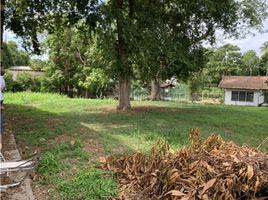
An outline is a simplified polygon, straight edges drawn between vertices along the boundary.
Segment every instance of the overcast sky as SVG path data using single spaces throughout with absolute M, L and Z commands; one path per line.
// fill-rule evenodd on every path
M 231 43 L 236 45 L 240 47 L 242 52 L 244 52 L 248 50 L 255 50 L 258 56 L 259 54 L 260 56 L 260 46 L 266 41 L 268 41 L 268 32 L 264 33 L 257 33 L 253 36 L 254 35 L 250 35 L 246 36 L 246 38 L 239 40 L 232 39 L 218 40 L 215 45 L 215 47 L 218 47 L 226 43 Z M 15 36 L 16 35 L 11 32 L 8 31 L 4 32 L 4 41 L 13 40 L 17 41 L 19 44 L 20 45 L 21 44 L 21 40 Z M 263 22 L 264 30 L 268 30 L 268 18 L 264 23 Z M 46 56 L 41 57 L 45 59 L 48 57 Z

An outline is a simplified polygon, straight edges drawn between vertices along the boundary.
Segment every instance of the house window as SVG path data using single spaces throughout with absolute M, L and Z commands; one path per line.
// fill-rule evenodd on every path
M 231 100 L 234 101 L 249 102 L 253 102 L 254 92 L 242 91 L 232 91 L 232 93 Z
M 239 101 L 246 101 L 246 92 L 242 91 L 239 91 Z
M 238 101 L 239 92 L 237 91 L 232 91 L 232 95 L 231 100 L 234 101 Z

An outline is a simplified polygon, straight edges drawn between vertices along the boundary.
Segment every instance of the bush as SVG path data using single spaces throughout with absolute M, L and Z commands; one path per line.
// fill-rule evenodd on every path
M 20 85 L 23 90 L 23 91 L 27 91 L 30 90 L 33 84 L 33 81 L 31 75 L 29 73 L 23 72 L 24 73 L 19 73 L 16 78 L 16 82 Z
M 6 85 L 6 86 L 5 90 L 8 91 L 15 92 L 19 91 L 23 91 L 23 89 L 19 83 L 13 80 L 12 75 L 10 72 L 6 72 L 8 73 L 5 73 L 4 78 Z
M 215 87 L 209 87 L 211 88 L 206 88 L 206 89 L 202 91 L 204 99 L 205 98 L 212 98 L 223 99 L 224 95 L 223 90 L 219 88 Z
M 4 77 L 6 85 L 6 91 L 17 92 L 24 91 L 41 92 L 42 90 L 42 82 L 44 82 L 44 77 L 40 76 L 33 76 L 28 73 L 24 72 L 17 75 L 16 80 L 13 80 L 12 75 L 10 72 L 6 72 L 8 73 L 5 73 Z

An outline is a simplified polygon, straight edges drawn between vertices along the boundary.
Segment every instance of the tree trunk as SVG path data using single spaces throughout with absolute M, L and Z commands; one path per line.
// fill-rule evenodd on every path
M 155 79 L 151 81 L 151 100 L 159 100 L 161 99 L 160 94 L 161 90 L 160 85 L 160 81 L 157 79 Z
M 122 109 L 129 109 L 131 108 L 129 94 L 129 77 L 128 79 L 130 69 L 129 68 L 126 49 L 126 43 L 124 37 L 124 29 L 123 31 L 124 23 L 124 17 L 122 12 L 123 8 L 123 0 L 115 0 L 113 1 L 116 12 L 116 22 L 118 38 L 118 44 L 117 49 L 118 47 L 118 52 L 119 62 L 121 70 L 119 80 L 119 104 L 117 108 L 121 110 Z
M 119 104 L 117 108 L 121 110 L 122 108 L 122 110 L 129 109 L 131 108 L 129 92 L 129 84 L 128 80 L 120 80 L 119 83 Z
M 4 17 L 5 5 L 5 0 L 1 0 L 0 15 L 0 20 L 1 18 L 0 25 L 0 67 L 1 71 L 4 66 L 3 65 L 3 39 L 4 27 L 4 23 L 5 15 Z
M 73 87 L 68 86 L 67 89 L 68 87 L 67 92 L 68 97 L 73 98 L 74 96 Z
M 85 96 L 86 98 L 90 98 L 90 93 L 88 89 L 86 89 L 85 92 Z

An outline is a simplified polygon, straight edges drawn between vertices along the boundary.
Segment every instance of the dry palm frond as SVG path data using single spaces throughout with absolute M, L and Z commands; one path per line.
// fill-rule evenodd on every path
M 169 152 L 169 147 L 167 143 L 159 140 L 156 145 L 152 147 L 150 157 L 140 153 L 129 155 L 124 155 L 117 157 L 108 157 L 103 166 L 106 169 L 115 171 L 121 186 L 121 195 L 126 199 L 161 199 L 165 200 L 174 199 L 255 199 L 262 197 L 268 196 L 268 154 L 264 153 L 252 148 L 238 146 L 232 142 L 225 142 L 219 135 L 212 135 L 203 141 L 200 138 L 200 133 L 198 129 L 193 129 L 190 133 L 190 138 L 192 142 L 191 147 L 185 147 L 174 152 Z

